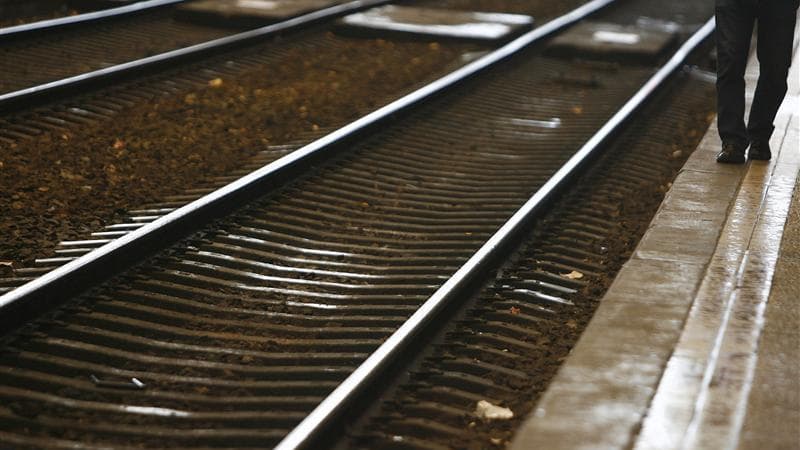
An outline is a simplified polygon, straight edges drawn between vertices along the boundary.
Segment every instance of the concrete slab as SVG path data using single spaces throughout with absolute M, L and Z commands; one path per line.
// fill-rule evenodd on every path
M 641 416 L 637 414 L 638 408 L 632 406 L 646 402 L 652 394 L 651 390 L 641 387 L 631 388 L 620 383 L 583 383 L 565 384 L 548 391 L 539 403 L 534 414 L 536 419 L 525 423 L 512 444 L 512 449 L 546 449 L 567 448 L 583 450 L 609 448 L 621 448 L 641 420 Z M 569 422 L 562 419 L 566 416 L 570 416 Z
M 422 37 L 443 38 L 491 42 L 507 40 L 532 28 L 533 18 L 525 15 L 483 12 L 456 11 L 441 9 L 410 7 L 389 5 L 350 15 L 337 21 L 337 32 L 370 36 L 401 35 Z
M 657 57 L 676 40 L 676 33 L 664 28 L 660 29 L 648 28 L 637 26 L 624 26 L 612 23 L 590 22 L 583 22 L 556 37 L 548 45 L 548 51 L 554 54 L 570 56 L 574 55 L 604 57 L 632 57 L 649 61 Z
M 634 258 L 625 264 L 607 292 L 605 297 L 617 299 L 621 302 L 641 304 L 645 303 L 660 306 L 673 303 L 684 309 L 691 301 L 703 274 L 704 266 L 696 264 L 665 260 L 653 260 Z
M 635 253 L 637 258 L 646 259 L 658 259 L 690 262 L 704 265 L 708 260 L 709 256 L 717 244 L 718 230 L 710 227 L 704 227 L 700 224 L 684 223 L 655 224 L 649 228 L 640 242 Z
M 710 173 L 703 171 L 699 171 L 684 167 L 675 180 L 672 187 L 665 197 L 661 209 L 687 211 L 697 213 L 714 213 L 724 217 L 732 199 L 736 193 L 743 171 L 731 172 L 716 172 Z
M 343 2 L 335 0 L 201 0 L 184 4 L 177 8 L 175 15 L 179 19 L 204 23 L 212 23 L 217 26 L 246 27 L 258 27 L 295 17 L 312 11 L 326 8 Z

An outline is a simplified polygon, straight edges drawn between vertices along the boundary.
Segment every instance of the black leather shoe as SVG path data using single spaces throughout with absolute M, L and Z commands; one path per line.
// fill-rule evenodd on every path
M 722 163 L 741 164 L 745 162 L 745 149 L 735 145 L 731 143 L 723 143 L 722 150 L 717 156 L 716 160 L 718 163 Z
M 749 152 L 749 158 L 752 160 L 762 160 L 766 161 L 771 159 L 771 153 L 769 144 L 769 140 L 755 140 L 751 142 Z

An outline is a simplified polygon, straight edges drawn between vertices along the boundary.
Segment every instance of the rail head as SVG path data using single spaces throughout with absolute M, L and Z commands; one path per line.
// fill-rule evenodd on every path
M 59 28 L 63 28 L 103 20 L 122 17 L 126 15 L 133 14 L 182 3 L 187 0 L 146 0 L 136 2 L 131 4 L 97 11 L 58 18 L 39 21 L 8 27 L 0 28 L 0 39 L 5 39 L 35 32 L 50 31 Z
M 683 44 L 671 58 L 595 134 L 450 278 L 395 332 L 276 446 L 274 450 L 290 450 L 310 448 L 324 438 L 323 434 L 363 392 L 368 391 L 370 382 L 376 382 L 396 357 L 413 344 L 416 337 L 422 335 L 424 330 L 436 320 L 438 313 L 454 302 L 465 297 L 465 289 L 486 273 L 496 267 L 497 263 L 530 224 L 545 207 L 580 171 L 631 118 L 682 65 L 691 53 L 711 36 L 715 28 L 715 23 L 712 17 Z

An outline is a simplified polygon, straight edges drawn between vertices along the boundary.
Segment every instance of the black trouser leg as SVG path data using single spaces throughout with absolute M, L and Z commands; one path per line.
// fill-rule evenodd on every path
M 797 9 L 795 1 L 791 0 L 763 0 L 759 2 L 758 17 L 757 53 L 760 66 L 760 73 L 749 117 L 747 131 L 750 140 L 768 140 L 774 129 L 773 123 L 778 109 L 785 96 L 787 89 L 787 79 L 792 57 L 793 45 L 793 39 Z
M 756 14 L 756 0 L 717 0 L 715 9 L 717 57 L 717 97 L 718 129 L 721 140 L 726 143 L 732 143 L 743 148 L 749 143 L 744 121 L 745 103 L 745 85 L 744 76 L 747 64 L 751 38 Z

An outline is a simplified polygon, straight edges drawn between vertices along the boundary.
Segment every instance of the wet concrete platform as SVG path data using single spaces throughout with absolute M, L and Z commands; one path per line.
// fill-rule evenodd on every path
M 796 41 L 788 95 L 780 109 L 771 143 L 773 158 L 768 162 L 755 161 L 742 165 L 719 165 L 713 160 L 720 146 L 714 123 L 675 181 L 631 260 L 627 262 L 601 303 L 595 317 L 535 409 L 518 432 L 510 448 L 514 450 L 545 449 L 617 449 L 752 450 L 800 449 L 800 281 L 800 184 L 800 50 Z M 757 61 L 752 57 L 747 74 L 749 104 L 758 74 Z

